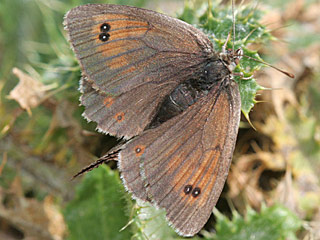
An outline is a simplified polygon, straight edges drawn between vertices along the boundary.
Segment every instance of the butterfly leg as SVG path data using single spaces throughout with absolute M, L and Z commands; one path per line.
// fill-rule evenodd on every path
M 252 75 L 248 77 L 244 77 L 244 74 L 241 72 L 233 72 L 233 75 L 236 76 L 240 76 L 241 78 L 241 80 L 249 80 L 253 78 L 253 75 Z

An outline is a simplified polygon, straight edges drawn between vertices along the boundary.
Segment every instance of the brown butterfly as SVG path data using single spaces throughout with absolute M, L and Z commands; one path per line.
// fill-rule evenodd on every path
M 83 77 L 80 83 L 82 95 L 81 104 L 85 106 L 84 116 L 89 120 L 97 123 L 97 130 L 128 140 L 123 144 L 83 171 L 90 169 L 111 158 L 117 158 L 119 168 L 124 185 L 134 198 L 148 201 L 166 210 L 168 221 L 179 234 L 185 236 L 192 236 L 201 230 L 208 219 L 219 197 L 227 177 L 235 145 L 239 125 L 241 104 L 238 84 L 232 80 L 232 71 L 237 63 L 238 55 L 231 51 L 227 52 L 217 53 L 206 35 L 192 26 L 184 22 L 153 11 L 128 6 L 94 4 L 76 7 L 66 14 L 64 23 L 68 32 L 71 44 L 80 63 Z

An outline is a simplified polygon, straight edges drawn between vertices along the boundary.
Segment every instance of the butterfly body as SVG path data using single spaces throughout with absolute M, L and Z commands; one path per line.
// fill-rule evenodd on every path
M 191 236 L 199 232 L 207 220 L 220 195 L 229 170 L 237 135 L 240 117 L 240 96 L 237 83 L 233 81 L 231 69 L 234 62 L 232 57 L 227 61 L 214 51 L 212 43 L 202 32 L 190 25 L 179 20 L 148 10 L 125 6 L 93 4 L 76 7 L 67 13 L 65 19 L 65 24 L 71 43 L 82 69 L 82 79 L 80 83 L 81 102 L 85 107 L 84 115 L 88 120 L 97 122 L 99 131 L 129 140 L 118 149 L 119 168 L 124 185 L 134 198 L 149 201 L 166 210 L 168 221 L 178 233 L 184 236 Z
M 220 60 L 213 61 L 209 61 L 205 63 L 203 68 L 199 71 L 195 72 L 192 76 L 185 81 L 181 83 L 168 95 L 164 99 L 160 105 L 156 115 L 153 119 L 150 124 L 147 128 L 151 128 L 159 126 L 160 124 L 181 113 L 196 102 L 201 98 L 205 97 L 215 85 L 220 84 L 226 84 L 230 80 L 223 78 L 229 74 L 228 70 Z

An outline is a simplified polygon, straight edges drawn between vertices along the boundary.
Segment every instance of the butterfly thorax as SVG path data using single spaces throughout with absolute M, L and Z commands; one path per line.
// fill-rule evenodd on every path
M 160 105 L 156 115 L 151 123 L 148 128 L 152 128 L 156 127 L 170 119 L 180 114 L 200 99 L 204 97 L 209 93 L 211 89 L 218 85 L 222 87 L 226 85 L 230 80 L 230 70 L 227 68 L 225 63 L 220 59 L 211 59 L 205 63 L 201 70 L 193 74 L 190 78 L 183 82 L 178 85 L 164 100 Z
M 231 49 L 223 49 L 223 51 L 219 53 L 219 56 L 224 65 L 229 69 L 230 73 L 232 73 L 237 65 L 239 64 L 240 59 L 241 59 L 243 54 L 243 50 L 240 48 L 239 48 L 235 51 Z

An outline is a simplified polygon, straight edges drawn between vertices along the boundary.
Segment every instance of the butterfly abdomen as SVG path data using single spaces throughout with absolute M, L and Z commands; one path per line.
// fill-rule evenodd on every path
M 215 61 L 210 61 L 204 65 L 203 70 L 197 72 L 185 81 L 179 84 L 170 94 L 166 96 L 162 103 L 160 105 L 158 111 L 148 128 L 152 128 L 156 127 L 170 119 L 180 114 L 196 102 L 201 98 L 206 96 L 214 86 L 221 83 L 229 73 L 227 68 L 223 64 L 219 59 Z

